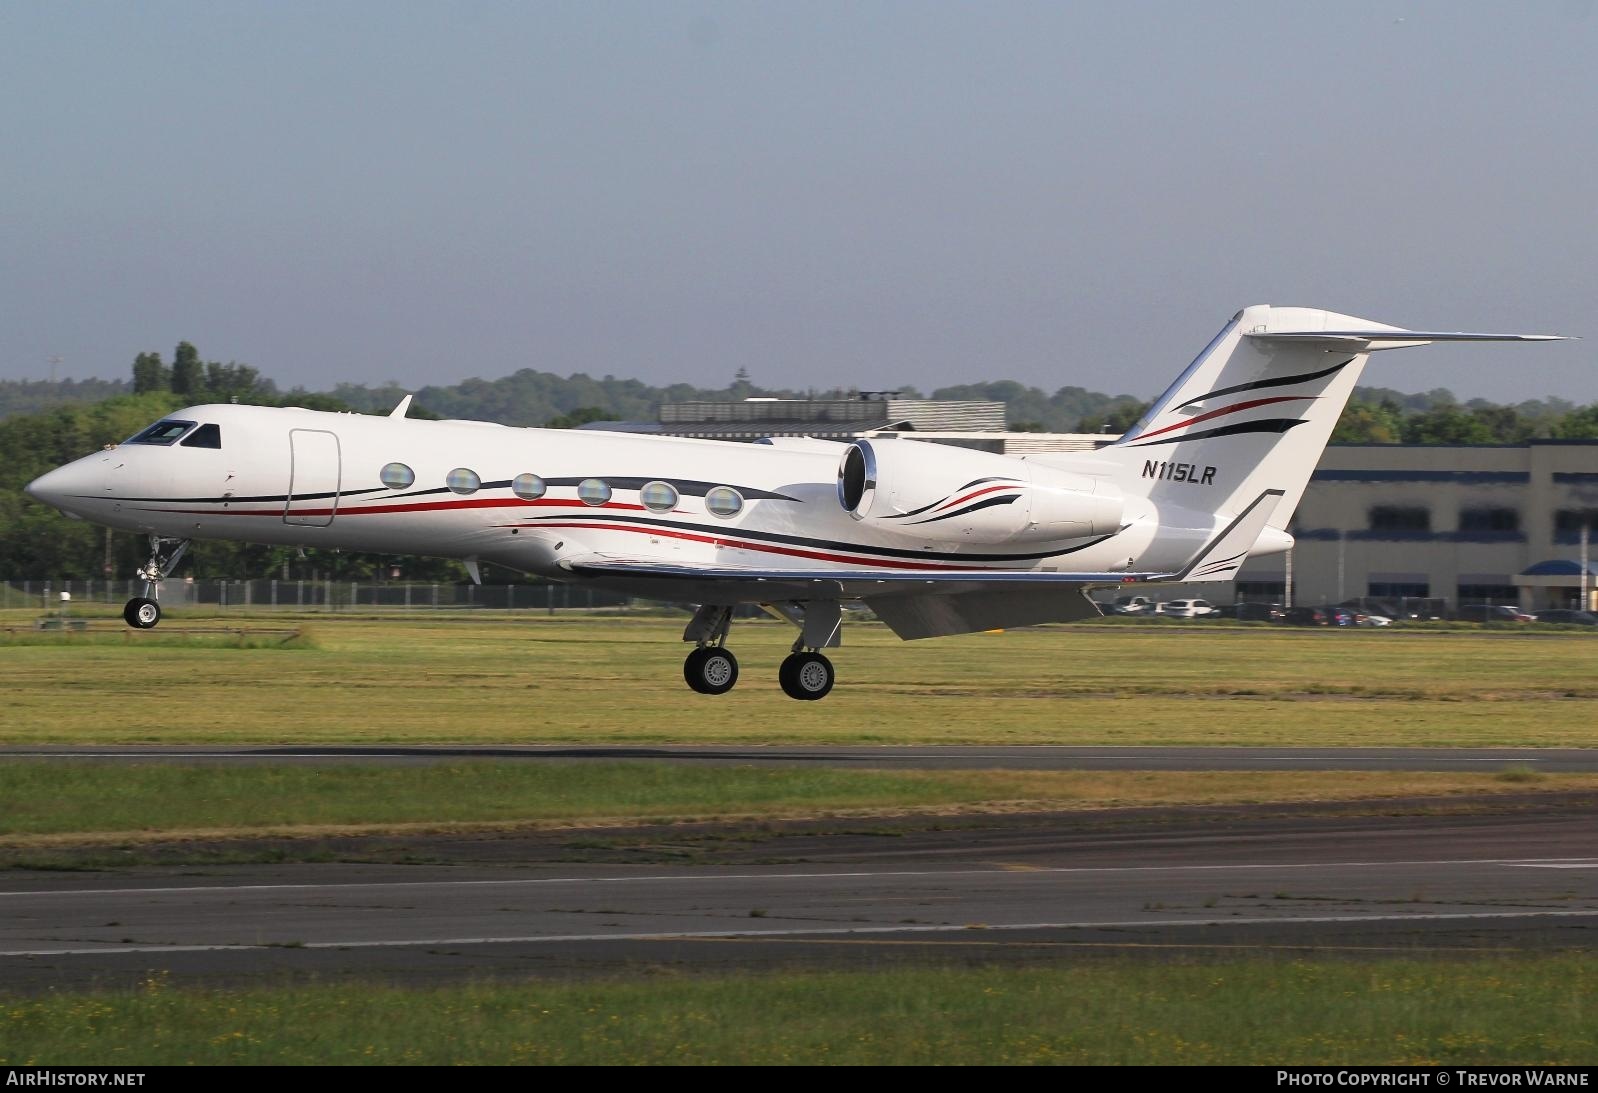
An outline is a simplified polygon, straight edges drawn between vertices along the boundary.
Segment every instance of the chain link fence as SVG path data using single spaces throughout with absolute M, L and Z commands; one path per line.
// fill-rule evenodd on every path
M 162 581 L 159 600 L 164 608 L 206 607 L 220 611 L 287 610 L 299 611 L 520 609 L 545 611 L 610 609 L 620 611 L 660 608 L 661 604 L 585 587 L 559 583 L 481 584 L 337 581 L 333 580 L 244 580 L 173 578 Z M 28 608 L 59 609 L 66 594 L 72 604 L 106 604 L 119 606 L 146 593 L 141 580 L 24 580 L 0 583 L 0 608 Z

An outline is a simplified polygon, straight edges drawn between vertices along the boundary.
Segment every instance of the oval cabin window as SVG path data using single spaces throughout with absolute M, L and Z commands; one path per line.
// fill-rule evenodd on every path
M 640 500 L 648 511 L 659 513 L 669 512 L 677 505 L 679 498 L 678 490 L 666 482 L 655 481 L 647 484 L 640 490 Z
M 407 488 L 415 483 L 415 474 L 409 466 L 402 463 L 394 462 L 384 466 L 380 473 L 380 479 L 386 487 L 397 490 Z
M 706 492 L 706 507 L 713 514 L 722 517 L 728 517 L 738 514 L 743 507 L 744 499 L 735 489 L 725 486 L 717 486 Z
M 516 476 L 512 482 L 512 489 L 516 496 L 526 500 L 536 500 L 543 497 L 547 490 L 546 482 L 537 474 L 525 473 Z

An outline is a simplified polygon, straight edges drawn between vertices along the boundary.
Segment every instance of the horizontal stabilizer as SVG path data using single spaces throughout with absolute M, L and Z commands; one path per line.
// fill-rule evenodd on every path
M 1308 343 L 1317 343 L 1344 348 L 1363 347 L 1372 350 L 1417 346 L 1437 342 L 1533 342 L 1569 340 L 1559 335 L 1417 331 L 1389 328 L 1316 331 L 1264 331 L 1246 332 L 1244 336 L 1253 340 Z

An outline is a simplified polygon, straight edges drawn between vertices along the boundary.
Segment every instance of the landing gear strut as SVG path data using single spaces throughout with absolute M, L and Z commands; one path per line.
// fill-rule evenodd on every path
M 696 647 L 686 658 L 684 664 L 684 678 L 690 688 L 701 694 L 718 695 L 729 692 L 737 682 L 739 671 L 737 659 L 724 645 L 730 628 L 732 610 L 731 606 L 701 605 L 685 630 L 683 641 L 696 641 Z
M 159 582 L 172 572 L 187 550 L 190 540 L 160 537 L 151 535 L 151 555 L 146 564 L 137 570 L 137 576 L 144 581 L 144 596 L 131 599 L 124 606 L 123 617 L 128 626 L 140 629 L 150 629 L 159 624 L 162 614 L 159 602 Z

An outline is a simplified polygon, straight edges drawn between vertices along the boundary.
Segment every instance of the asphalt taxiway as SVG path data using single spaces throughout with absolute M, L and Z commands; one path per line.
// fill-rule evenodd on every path
M 1591 948 L 1598 933 L 1598 793 L 1556 793 L 1489 800 L 1165 810 L 726 826 L 712 825 L 401 839 L 386 844 L 387 859 L 286 864 L 135 866 L 116 870 L 0 873 L 0 980 L 14 990 L 136 982 L 158 972 L 179 981 L 246 982 L 266 978 L 374 976 L 408 982 L 492 976 L 604 974 L 650 968 L 721 970 L 803 966 L 875 967 L 898 961 L 1019 961 L 1190 956 L 1246 951 L 1427 954 Z

